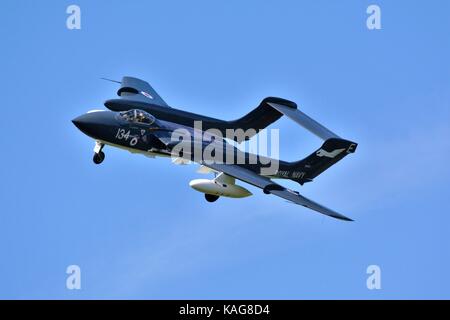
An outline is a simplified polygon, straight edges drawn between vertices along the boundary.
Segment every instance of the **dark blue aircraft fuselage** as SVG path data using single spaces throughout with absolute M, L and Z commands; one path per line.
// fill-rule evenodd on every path
M 137 123 L 125 121 L 118 113 L 109 111 L 96 111 L 84 114 L 72 120 L 76 127 L 84 133 L 94 139 L 100 142 L 138 151 L 147 152 L 151 150 L 158 150 L 165 151 L 166 147 L 159 139 L 154 136 L 152 132 L 162 129 L 153 124 Z

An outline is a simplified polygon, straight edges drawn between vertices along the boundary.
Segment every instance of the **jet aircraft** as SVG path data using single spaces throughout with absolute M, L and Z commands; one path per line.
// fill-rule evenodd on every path
M 200 164 L 199 173 L 215 173 L 214 179 L 196 179 L 189 182 L 192 188 L 204 194 L 205 198 L 208 202 L 213 202 L 222 197 L 240 198 L 252 195 L 245 187 L 236 184 L 236 179 L 260 188 L 266 194 L 272 194 L 294 203 L 335 218 L 348 221 L 353 220 L 305 197 L 298 192 L 287 188 L 273 181 L 273 179 L 290 179 L 302 185 L 309 182 L 350 153 L 355 152 L 358 143 L 343 139 L 299 110 L 296 103 L 281 98 L 271 97 L 266 98 L 254 109 L 242 117 L 231 121 L 226 121 L 173 108 L 169 106 L 147 82 L 133 77 L 123 77 L 121 81 L 113 81 L 120 84 L 117 94 L 119 98 L 107 100 L 104 104 L 109 110 L 92 110 L 72 120 L 76 127 L 95 141 L 93 161 L 99 165 L 106 158 L 103 149 L 105 145 L 119 148 L 151 157 L 171 157 L 175 164 L 184 164 L 192 162 Z M 234 143 L 240 143 L 250 139 L 284 115 L 323 140 L 321 147 L 302 160 L 291 162 L 279 160 L 240 150 Z M 230 139 L 229 135 L 230 129 L 234 133 Z

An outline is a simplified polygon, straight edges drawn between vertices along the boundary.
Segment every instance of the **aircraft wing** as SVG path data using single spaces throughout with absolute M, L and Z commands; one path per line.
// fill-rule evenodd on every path
M 237 179 L 263 189 L 264 193 L 273 194 L 294 203 L 308 208 L 334 218 L 347 221 L 353 221 L 353 220 L 319 204 L 301 195 L 297 192 L 286 188 L 274 182 L 270 179 L 259 175 L 254 172 L 237 165 L 219 164 L 214 163 L 212 164 L 203 163 L 203 165 L 219 172 L 222 172 Z
M 140 102 L 149 103 L 157 105 L 164 107 L 169 107 L 167 104 L 159 95 L 148 82 L 142 80 L 137 78 L 125 76 L 120 83 L 121 85 L 117 93 L 119 97 Z

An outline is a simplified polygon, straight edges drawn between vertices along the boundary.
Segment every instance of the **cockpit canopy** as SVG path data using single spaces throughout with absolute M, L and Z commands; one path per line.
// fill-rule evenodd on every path
M 156 120 L 154 116 L 142 110 L 136 109 L 131 109 L 131 110 L 120 112 L 120 117 L 126 121 L 131 122 L 137 123 L 141 123 L 149 125 L 153 124 Z

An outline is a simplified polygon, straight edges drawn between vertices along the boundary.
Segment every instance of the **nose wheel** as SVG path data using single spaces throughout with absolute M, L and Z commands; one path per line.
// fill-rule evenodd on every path
M 94 148 L 94 152 L 93 161 L 95 164 L 99 164 L 103 162 L 105 158 L 105 154 L 104 153 L 102 150 L 104 146 L 105 145 L 99 142 L 97 140 Z
M 96 164 L 100 164 L 104 161 L 105 157 L 105 153 L 102 151 L 98 152 L 100 153 L 94 153 L 93 160 L 94 163 Z

